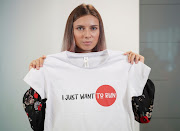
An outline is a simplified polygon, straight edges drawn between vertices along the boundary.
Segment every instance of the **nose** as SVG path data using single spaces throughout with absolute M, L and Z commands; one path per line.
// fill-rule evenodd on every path
M 88 29 L 84 31 L 84 37 L 86 38 L 90 38 L 91 36 L 91 31 Z

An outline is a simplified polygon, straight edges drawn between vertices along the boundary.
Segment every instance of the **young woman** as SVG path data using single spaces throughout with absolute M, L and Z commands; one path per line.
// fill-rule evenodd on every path
M 104 30 L 103 23 L 100 15 L 96 9 L 91 5 L 81 4 L 73 10 L 69 16 L 67 21 L 65 30 L 64 35 L 63 43 L 61 51 L 66 51 L 76 53 L 84 53 L 97 52 L 101 52 L 106 50 L 106 44 Z M 38 113 L 38 111 L 41 111 L 43 101 L 41 101 L 41 98 L 37 91 L 35 91 L 32 86 L 32 88 L 24 95 L 23 101 L 25 110 L 28 116 L 27 104 L 28 105 L 32 105 L 36 108 L 37 112 L 35 113 Z M 143 64 L 144 62 L 144 57 L 135 53 L 131 51 L 125 53 L 122 55 L 128 55 L 128 60 L 132 65 L 135 60 L 136 65 L 140 60 Z M 42 67 L 44 60 L 47 56 L 43 56 L 38 59 L 31 62 L 29 66 L 29 70 L 31 70 L 31 68 L 35 68 L 39 70 L 39 67 Z M 41 123 L 39 123 L 39 128 L 35 130 L 42 130 L 44 122 L 36 120 Z M 29 118 L 31 125 L 35 125 L 35 122 L 30 118 Z M 130 127 L 123 131 L 130 131 Z M 34 129 L 36 128 L 34 127 L 30 126 Z M 150 103 L 153 104 L 153 101 Z M 114 125 L 110 125 L 108 126 L 112 126 Z M 31 96 L 30 98 L 28 97 Z

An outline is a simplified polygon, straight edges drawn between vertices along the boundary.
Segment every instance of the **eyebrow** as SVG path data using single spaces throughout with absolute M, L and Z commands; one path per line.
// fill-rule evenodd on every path
M 78 25 L 76 26 L 80 26 L 85 27 L 83 25 Z M 90 25 L 93 26 L 99 26 L 97 25 Z

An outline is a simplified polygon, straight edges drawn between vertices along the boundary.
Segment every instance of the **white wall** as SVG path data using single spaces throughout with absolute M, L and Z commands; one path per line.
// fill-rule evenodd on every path
M 131 50 L 137 53 L 139 52 L 139 0 L 116 0 L 110 1 L 106 0 L 63 0 L 65 1 L 59 0 L 0 0 L 0 14 L 1 18 L 0 25 L 0 42 L 1 46 L 0 51 L 0 73 L 1 91 L 0 100 L 1 104 L 0 109 L 0 130 L 9 131 L 31 131 L 30 125 L 22 105 L 22 98 L 26 90 L 29 89 L 28 85 L 23 80 L 23 79 L 28 70 L 29 63 L 33 60 L 39 58 L 40 56 L 60 52 L 65 26 L 65 24 L 70 13 L 75 7 L 82 3 L 91 4 L 98 10 L 102 17 L 104 24 L 107 46 L 109 49 L 127 51 Z M 136 123 L 136 131 L 139 128 L 138 123 Z

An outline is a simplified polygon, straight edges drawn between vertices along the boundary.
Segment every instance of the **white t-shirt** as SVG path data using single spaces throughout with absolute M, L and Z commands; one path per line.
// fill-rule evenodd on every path
M 24 78 L 24 81 L 35 90 L 39 93 L 42 99 L 47 98 L 46 105 L 46 113 L 45 118 L 44 131 L 134 131 L 134 116 L 131 101 L 132 96 L 137 96 L 142 95 L 144 87 L 147 81 L 151 68 L 139 61 L 138 64 L 130 64 L 128 61 L 128 56 L 122 54 L 125 52 L 119 51 L 115 51 L 108 49 L 99 52 L 81 53 L 76 53 L 68 51 L 64 51 L 59 53 L 48 55 L 47 56 L 42 67 L 38 70 L 32 68 Z

